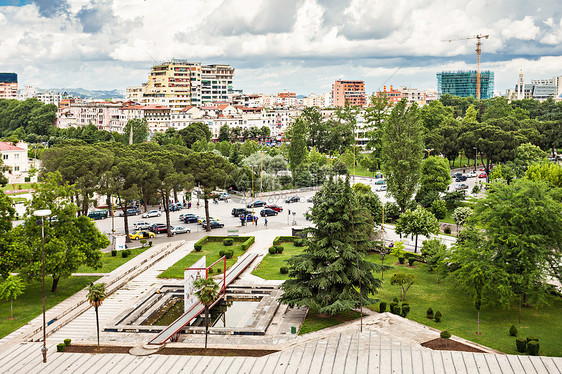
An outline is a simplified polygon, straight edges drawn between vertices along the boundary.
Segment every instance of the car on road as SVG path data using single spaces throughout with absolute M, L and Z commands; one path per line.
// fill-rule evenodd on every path
M 198 219 L 198 223 L 201 224 L 207 219 L 204 217 L 197 217 Z M 220 221 L 220 219 L 219 218 L 215 218 L 211 216 L 209 218 L 212 222 L 213 220 L 216 221 Z
M 270 209 L 275 211 L 278 212 L 282 212 L 283 210 L 283 208 L 282 207 L 275 204 L 270 204 L 265 206 L 266 209 Z
M 250 213 L 250 211 L 245 208 L 233 208 L 231 212 L 231 213 L 234 217 L 238 217 L 241 215 L 245 215 Z
M 486 173 L 480 173 L 478 176 L 478 178 L 486 178 Z
M 187 224 L 188 223 L 198 223 L 198 217 L 194 215 L 184 215 L 182 219 L 183 222 Z
M 262 207 L 266 205 L 266 203 L 265 201 L 257 200 L 253 202 L 246 205 L 247 208 L 258 207 Z
M 152 232 L 147 231 L 143 230 L 139 230 L 141 231 L 135 231 L 129 234 L 129 238 L 132 240 L 136 240 L 145 239 L 155 238 L 156 235 Z
M 260 211 L 260 215 L 263 217 L 270 216 L 275 216 L 279 213 L 274 210 L 266 208 L 267 209 L 263 209 Z
M 183 221 L 185 217 L 189 216 L 193 216 L 196 217 L 196 215 L 192 213 L 187 213 L 183 214 L 180 214 L 179 216 L 179 220 L 182 221 Z
M 172 212 L 181 210 L 183 208 L 183 204 L 181 203 L 173 203 L 169 205 L 169 210 Z
M 285 200 L 285 203 L 291 203 L 300 202 L 300 197 L 295 195 L 295 196 L 290 197 Z
M 467 180 L 467 176 L 463 175 L 459 175 L 461 176 L 456 177 L 455 182 L 463 182 Z
M 133 223 L 133 226 L 135 230 L 144 230 L 149 229 L 149 228 L 152 224 L 148 222 L 144 221 L 140 221 Z
M 224 224 L 216 221 L 210 221 L 210 227 L 211 229 L 216 228 L 223 228 L 224 226 Z
M 95 220 L 104 219 L 108 217 L 108 211 L 106 210 L 95 210 L 97 211 L 92 211 L 88 212 L 87 217 Z
M 386 185 L 382 185 L 375 188 L 377 189 L 374 190 L 379 191 L 387 191 L 387 187 Z
M 150 226 L 149 230 L 157 234 L 166 232 L 168 231 L 167 226 L 166 224 L 161 223 L 157 223 Z
M 127 212 L 127 216 L 135 216 L 141 213 L 139 209 L 135 208 L 130 208 L 126 210 Z M 119 214 L 120 217 L 122 217 L 124 216 L 124 212 L 122 210 Z
M 466 175 L 468 179 L 469 178 L 473 178 L 477 176 L 477 175 L 476 171 L 472 171 L 470 172 Z
M 378 179 L 375 181 L 375 185 L 384 185 L 386 184 L 386 180 L 382 179 Z
M 312 203 L 313 201 L 313 197 L 315 196 L 312 196 L 308 198 L 307 201 L 308 203 Z
M 462 174 L 461 172 L 456 172 L 452 174 L 452 178 L 454 179 L 463 175 Z
M 469 187 L 469 186 L 463 183 L 460 183 L 455 185 L 455 190 L 458 191 L 462 190 L 470 188 Z
M 479 170 L 484 172 L 487 170 L 485 168 L 480 168 Z
M 141 217 L 144 218 L 156 217 L 160 217 L 162 213 L 158 210 L 151 210 L 142 214 Z
M 228 193 L 224 192 L 222 193 L 218 196 L 219 200 L 226 200 L 231 198 L 231 197 Z
M 186 233 L 190 233 L 191 231 L 191 229 L 187 227 L 181 226 L 172 226 L 171 229 L 171 231 L 173 235 Z

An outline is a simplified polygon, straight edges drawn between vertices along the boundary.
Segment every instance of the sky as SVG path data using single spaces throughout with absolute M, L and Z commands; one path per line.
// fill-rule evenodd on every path
M 0 0 L 0 72 L 17 72 L 20 86 L 29 85 L 44 88 L 124 89 L 146 82 L 152 65 L 175 58 L 210 64 L 229 64 L 235 68 L 234 88 L 249 93 L 275 93 L 287 90 L 301 95 L 328 92 L 336 79 L 364 80 L 367 93 L 375 92 L 385 85 L 404 86 L 421 89 L 437 89 L 436 72 L 476 69 L 475 39 L 466 39 L 480 34 L 490 36 L 483 40 L 481 69 L 495 72 L 495 90 L 501 92 L 514 87 L 521 69 L 527 81 L 562 75 L 562 7 L 558 0 L 261 0 Z M 445 40 L 464 39 L 451 42 Z

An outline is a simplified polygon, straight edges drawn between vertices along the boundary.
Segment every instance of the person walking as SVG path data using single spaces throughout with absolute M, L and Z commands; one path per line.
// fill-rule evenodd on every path
M 266 219 L 265 217 L 264 224 L 266 228 L 268 224 L 268 222 L 267 217 Z
M 254 216 L 254 223 L 256 227 L 258 224 L 258 217 L 256 216 Z
M 245 216 L 244 215 L 240 215 L 241 226 L 244 226 L 245 218 Z

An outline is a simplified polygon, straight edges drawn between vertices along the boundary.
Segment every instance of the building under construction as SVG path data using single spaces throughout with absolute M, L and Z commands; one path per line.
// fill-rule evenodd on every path
M 477 71 L 458 71 L 454 72 L 445 72 L 437 73 L 438 96 L 448 93 L 454 96 L 467 97 L 477 97 L 476 93 L 477 89 Z M 480 99 L 488 99 L 493 97 L 494 93 L 494 73 L 490 71 L 482 71 L 480 74 L 481 81 L 480 88 Z

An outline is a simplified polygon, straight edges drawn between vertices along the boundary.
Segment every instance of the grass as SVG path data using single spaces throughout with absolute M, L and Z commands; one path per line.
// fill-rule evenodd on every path
M 442 330 L 447 330 L 453 334 L 509 354 L 517 354 L 514 337 L 509 336 L 508 331 L 512 324 L 516 326 L 519 331 L 519 337 L 524 337 L 534 336 L 540 338 L 540 354 L 548 356 L 562 356 L 562 347 L 559 343 L 562 335 L 562 298 L 552 296 L 548 298 L 549 305 L 522 309 L 521 325 L 518 321 L 518 309 L 516 303 L 507 309 L 496 307 L 482 306 L 480 317 L 480 327 L 481 335 L 477 335 L 477 314 L 471 299 L 460 289 L 449 280 L 436 284 L 436 274 L 430 272 L 427 265 L 416 262 L 413 267 L 398 264 L 394 256 L 386 255 L 385 264 L 394 266 L 393 270 L 385 272 L 383 287 L 375 297 L 390 304 L 395 297 L 399 297 L 399 288 L 390 284 L 391 275 L 398 270 L 416 275 L 417 281 L 410 289 L 407 294 L 406 300 L 410 305 L 411 310 L 408 318 L 417 322 Z M 439 311 L 443 314 L 443 320 L 440 324 L 426 318 L 426 311 L 430 306 L 434 312 Z M 380 263 L 380 257 L 377 253 L 367 256 L 370 260 Z M 374 304 L 368 307 L 378 312 L 378 304 Z M 380 273 L 375 276 L 380 277 Z
M 150 248 L 149 246 L 142 247 L 129 249 L 131 253 L 127 258 L 123 258 L 120 251 L 117 252 L 117 256 L 112 256 L 111 252 L 103 253 L 101 260 L 102 262 L 102 267 L 98 269 L 94 269 L 90 267 L 84 265 L 78 268 L 77 273 L 108 273 L 114 270 Z
M 355 173 L 353 167 L 349 168 L 349 171 L 351 175 L 362 176 L 369 177 L 373 177 L 378 173 L 376 172 L 372 172 L 362 166 L 358 164 L 358 165 L 355 166 Z
M 12 202 L 16 204 L 19 203 L 24 203 L 28 201 L 28 199 L 27 198 L 17 197 L 11 197 L 15 195 L 8 195 L 12 200 Z
M 3 191 L 10 190 L 30 189 L 32 188 L 32 183 L 16 183 L 12 184 L 8 184 L 2 188 Z
M 252 273 L 252 274 L 267 280 L 285 280 L 289 279 L 288 274 L 280 274 L 280 266 L 288 266 L 288 264 L 284 261 L 295 255 L 302 253 L 304 247 L 297 247 L 291 242 L 279 243 L 284 249 L 282 253 L 272 255 L 268 253 L 263 259 L 256 269 Z
M 237 260 L 237 258 L 245 252 L 242 250 L 240 245 L 236 245 L 236 242 L 245 241 L 249 237 L 233 237 L 235 240 L 235 245 L 226 248 L 222 243 L 222 241 L 218 242 L 208 242 L 204 244 L 200 252 L 193 251 L 178 261 L 158 276 L 160 278 L 176 278 L 183 279 L 184 275 L 184 270 L 189 267 L 203 256 L 206 255 L 206 264 L 209 266 L 220 258 L 219 251 L 223 249 L 232 249 L 234 253 L 232 258 L 227 260 L 227 269 L 233 265 Z M 223 269 L 223 264 L 219 263 L 214 267 Z
M 298 335 L 302 335 L 329 327 L 330 327 L 346 322 L 356 319 L 360 317 L 360 313 L 352 310 L 335 316 L 329 316 L 315 313 L 311 311 L 308 313 L 306 318 L 299 330 Z
M 27 323 L 42 313 L 42 285 L 41 281 L 35 281 L 27 285 L 24 293 L 17 298 L 13 303 L 14 319 L 10 321 L 10 302 L 5 300 L 0 300 L 0 338 L 4 337 Z M 49 309 L 87 286 L 92 282 L 100 278 L 95 276 L 86 276 L 84 277 L 72 277 L 65 279 L 61 279 L 58 285 L 58 291 L 55 293 L 50 292 L 52 282 L 52 278 L 46 278 L 46 308 Z

